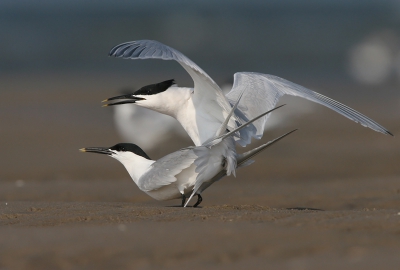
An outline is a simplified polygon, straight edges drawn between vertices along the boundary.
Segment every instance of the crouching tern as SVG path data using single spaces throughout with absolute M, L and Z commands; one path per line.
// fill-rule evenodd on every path
M 323 105 L 364 126 L 385 134 L 392 135 L 388 130 L 376 122 L 351 108 L 323 95 L 281 78 L 271 75 L 248 72 L 241 72 L 234 74 L 234 83 L 231 91 L 224 96 L 220 88 L 208 74 L 192 61 L 180 52 L 159 42 L 150 40 L 140 40 L 120 44 L 112 48 L 109 55 L 126 59 L 152 59 L 175 60 L 188 72 L 194 82 L 194 88 L 177 87 L 172 80 L 146 86 L 131 94 L 113 97 L 105 100 L 114 102 L 104 105 L 109 106 L 132 103 L 176 118 L 186 131 L 196 146 L 200 146 L 215 136 L 218 129 L 230 111 L 231 106 L 241 93 L 246 89 L 239 105 L 227 126 L 228 130 L 234 130 L 239 125 L 276 106 L 279 99 L 284 95 L 298 96 Z M 240 135 L 234 138 L 242 147 L 250 143 L 252 137 L 260 139 L 263 134 L 265 123 L 268 119 L 267 115 L 240 131 Z
M 228 116 L 227 121 L 224 121 L 219 129 L 221 131 L 217 136 L 200 146 L 194 147 L 188 147 L 172 153 L 156 161 L 150 159 L 150 158 L 138 145 L 127 143 L 120 143 L 108 148 L 100 147 L 91 147 L 79 149 L 80 151 L 104 154 L 116 159 L 122 163 L 138 187 L 153 198 L 159 200 L 169 200 L 182 198 L 182 206 L 186 206 L 193 196 L 197 195 L 198 199 L 194 206 L 197 207 L 202 201 L 201 193 L 213 183 L 225 176 L 235 172 L 235 169 L 252 164 L 251 158 L 276 142 L 295 131 L 289 132 L 269 142 L 251 150 L 243 154 L 238 154 L 230 150 L 234 147 L 233 133 L 238 132 L 246 126 L 245 124 L 234 130 L 226 133 L 226 126 L 233 111 L 236 107 L 234 106 Z M 237 162 L 237 166 L 230 166 L 228 160 L 234 158 Z M 249 124 L 273 110 L 271 110 L 247 122 Z M 189 200 L 185 203 L 186 199 L 190 194 Z

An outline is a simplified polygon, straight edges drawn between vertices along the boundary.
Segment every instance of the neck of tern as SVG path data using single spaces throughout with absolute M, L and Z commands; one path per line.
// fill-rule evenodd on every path
M 113 157 L 122 163 L 128 172 L 134 182 L 138 185 L 138 182 L 141 176 L 145 173 L 150 169 L 151 169 L 151 165 L 155 162 L 154 160 L 150 160 L 143 157 L 130 152 L 121 154 L 115 155 L 111 156 Z

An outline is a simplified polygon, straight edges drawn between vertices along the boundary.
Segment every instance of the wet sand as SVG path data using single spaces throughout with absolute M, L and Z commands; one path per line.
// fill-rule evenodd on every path
M 312 107 L 313 113 L 304 115 L 288 114 L 282 126 L 269 131 L 260 143 L 265 142 L 295 128 L 300 130 L 281 141 L 256 158 L 256 164 L 238 171 L 238 178 L 225 178 L 205 191 L 201 208 L 179 208 L 179 201 L 158 202 L 139 191 L 120 164 L 106 157 L 79 153 L 78 148 L 90 146 L 109 146 L 118 142 L 110 112 L 100 108 L 100 102 L 92 104 L 93 99 L 99 101 L 111 95 L 107 84 L 97 92 L 84 92 L 85 85 L 63 87 L 73 89 L 66 95 L 57 95 L 47 83 L 36 92 L 19 95 L 16 91 L 23 88 L 23 82 L 4 83 L 12 89 L 3 96 L 8 102 L 1 108 L 0 121 L 9 127 L 1 130 L 3 152 L 0 188 L 0 269 L 179 269 L 185 267 L 196 269 L 350 269 L 398 269 L 400 265 L 400 145 L 398 137 L 391 138 L 361 127 L 320 107 Z M 368 100 L 358 101 L 339 99 L 370 116 L 396 134 L 400 133 L 398 118 L 400 112 L 397 100 L 380 101 L 372 108 Z M 171 142 L 149 153 L 151 157 L 158 158 L 165 154 L 190 144 L 189 141 Z
M 2 183 L 1 197 L 7 199 L 1 202 L 0 211 L 0 269 L 168 269 L 188 267 L 195 269 L 207 268 L 218 269 L 241 269 L 247 267 L 258 269 L 396 269 L 400 264 L 400 206 L 399 178 L 343 179 L 333 179 L 329 181 L 304 181 L 282 180 L 278 183 L 253 179 L 242 179 L 238 176 L 218 183 L 204 193 L 202 208 L 178 208 L 179 201 L 159 202 L 153 200 L 138 190 L 130 179 L 89 181 L 63 180 L 45 182 L 17 183 Z

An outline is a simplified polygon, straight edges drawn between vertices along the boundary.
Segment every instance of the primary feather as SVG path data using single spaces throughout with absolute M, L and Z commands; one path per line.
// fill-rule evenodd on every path
M 248 72 L 242 72 L 234 74 L 234 84 L 232 90 L 226 96 L 231 102 L 235 101 L 245 88 L 247 89 L 242 96 L 242 100 L 238 107 L 236 115 L 244 121 L 250 120 L 264 111 L 272 109 L 283 95 L 289 95 L 301 97 L 325 106 L 354 121 L 364 126 L 385 134 L 392 135 L 389 131 L 379 124 L 371 119 L 353 109 L 330 98 L 313 91 L 284 79 L 272 75 Z M 261 138 L 263 134 L 265 123 L 270 115 L 266 115 L 261 119 L 255 122 L 253 129 L 249 128 L 243 133 L 239 142 L 243 145 L 250 143 L 250 137 Z

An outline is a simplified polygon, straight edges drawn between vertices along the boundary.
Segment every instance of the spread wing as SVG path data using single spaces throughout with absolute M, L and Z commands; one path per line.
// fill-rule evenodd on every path
M 197 157 L 193 151 L 193 147 L 188 147 L 172 153 L 158 160 L 152 164 L 150 169 L 146 173 L 142 175 L 138 182 L 138 187 L 142 190 L 146 192 L 156 190 L 163 186 L 168 185 L 176 181 L 176 176 L 183 170 L 191 166 Z
M 376 122 L 351 108 L 332 99 L 310 90 L 306 88 L 286 80 L 272 75 L 246 72 L 243 72 L 234 74 L 234 84 L 232 90 L 226 96 L 232 105 L 245 87 L 246 89 L 235 113 L 241 120 L 245 122 L 266 111 L 274 108 L 280 97 L 286 94 L 289 95 L 301 97 L 325 106 L 362 125 L 382 133 L 392 135 L 389 131 Z M 250 143 L 252 137 L 259 139 L 263 136 L 264 127 L 269 115 L 266 115 L 245 129 L 241 131 L 239 143 L 244 146 Z
M 208 121 L 215 121 L 219 123 L 222 123 L 228 114 L 231 106 L 219 87 L 210 76 L 192 61 L 180 52 L 172 48 L 157 41 L 149 40 L 139 40 L 120 44 L 111 49 L 109 55 L 126 59 L 150 59 L 173 60 L 177 61 L 189 74 L 192 78 L 194 82 L 194 88 L 193 101 L 195 107 L 201 107 L 203 112 L 207 112 L 204 115 L 196 114 L 196 120 L 200 124 L 204 118 Z M 196 144 L 200 145 L 216 133 L 218 129 L 215 129 L 206 134 L 200 136 L 208 136 L 208 138 L 200 138 L 201 142 Z M 228 127 L 233 129 L 236 126 L 234 118 L 229 123 Z M 214 133 L 210 137 L 210 133 Z

